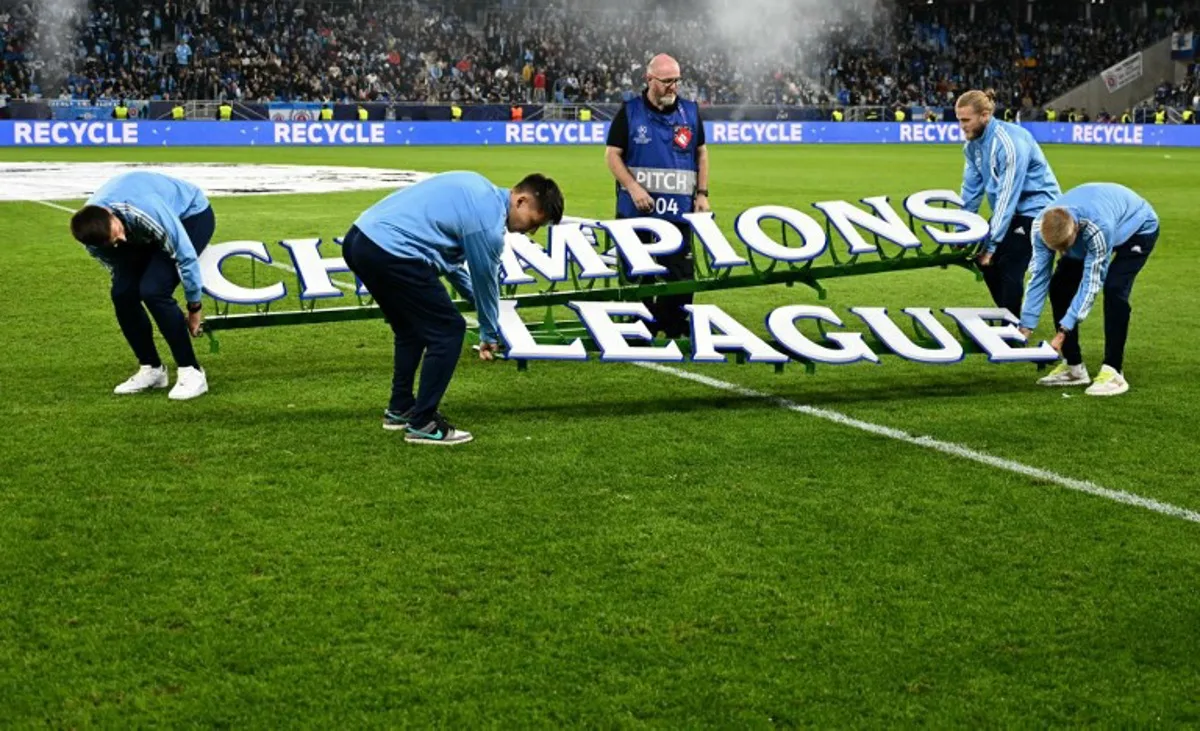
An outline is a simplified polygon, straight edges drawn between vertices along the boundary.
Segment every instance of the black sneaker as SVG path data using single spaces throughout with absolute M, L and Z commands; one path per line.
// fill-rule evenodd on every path
M 472 441 L 473 437 L 469 432 L 457 429 L 448 423 L 441 415 L 437 414 L 434 419 L 419 428 L 411 423 L 408 427 L 405 438 L 406 442 L 417 444 L 451 445 L 462 444 Z
M 382 425 L 385 430 L 405 430 L 409 425 L 414 412 L 414 408 L 410 408 L 402 413 L 398 413 L 390 410 L 385 410 Z

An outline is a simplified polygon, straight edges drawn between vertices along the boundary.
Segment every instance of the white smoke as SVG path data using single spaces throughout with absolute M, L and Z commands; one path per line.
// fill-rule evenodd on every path
M 777 72 L 783 72 L 781 92 L 792 99 L 815 101 L 826 84 L 825 72 L 833 54 L 831 39 L 835 37 L 879 37 L 875 34 L 888 20 L 888 0 L 701 0 L 709 19 L 713 38 L 743 84 L 743 97 L 753 90 L 753 86 Z
M 885 53 L 887 33 L 880 32 L 888 26 L 895 0 L 643 0 L 610 0 L 602 5 L 579 0 L 566 0 L 565 18 L 597 28 L 599 36 L 616 28 L 626 28 L 626 35 L 615 42 L 629 55 L 627 68 L 633 89 L 640 87 L 645 64 L 657 53 L 668 53 L 681 61 L 681 96 L 695 99 L 702 86 L 713 92 L 714 81 L 725 82 L 728 69 L 734 69 L 733 89 L 721 87 L 722 102 L 730 96 L 744 100 L 761 94 L 763 85 L 779 87 L 782 102 L 818 104 L 830 98 L 827 70 L 835 51 L 834 39 L 850 39 L 857 47 L 872 47 Z M 781 72 L 781 82 L 772 84 L 775 72 Z M 636 17 L 636 25 L 631 28 L 628 23 Z
M 33 45 L 33 52 L 37 59 L 33 65 L 38 83 L 45 97 L 55 96 L 61 89 L 68 72 L 78 39 L 78 29 L 87 12 L 87 0 L 36 0 L 32 4 L 34 17 L 36 21 L 36 39 Z

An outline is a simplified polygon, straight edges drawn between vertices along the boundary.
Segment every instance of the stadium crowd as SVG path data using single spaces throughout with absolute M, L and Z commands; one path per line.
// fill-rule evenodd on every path
M 909 4 L 881 12 L 872 0 L 847 0 L 820 17 L 762 18 L 773 30 L 740 26 L 730 33 L 728 18 L 710 2 L 703 7 L 669 0 L 652 11 L 589 8 L 582 0 L 528 6 L 426 3 L 415 0 L 164 0 L 95 0 L 0 0 L 0 98 L 226 99 L 246 102 L 391 100 L 429 102 L 616 101 L 640 87 L 642 67 L 653 52 L 668 52 L 680 59 L 685 74 L 685 94 L 705 104 L 943 105 L 965 88 L 995 87 L 1004 105 L 1035 107 L 1168 33 L 1186 18 L 1178 13 L 1135 23 L 1112 16 L 1092 22 L 1061 22 L 1048 18 L 1026 23 L 1008 14 L 1009 4 L 978 4 L 973 21 L 963 6 L 934 12 Z

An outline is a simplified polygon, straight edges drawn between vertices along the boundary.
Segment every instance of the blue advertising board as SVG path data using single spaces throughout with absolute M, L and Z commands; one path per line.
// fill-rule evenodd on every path
M 250 122 L 182 121 L 128 121 L 0 120 L 0 147 L 151 146 L 321 146 L 438 145 L 604 145 L 608 129 L 607 122 L 374 122 L 256 121 Z M 965 139 L 955 123 L 850 123 L 771 121 L 705 121 L 706 142 L 714 145 L 771 144 L 961 144 Z M 1039 123 L 1023 123 L 1039 143 L 1142 146 L 1200 147 L 1200 126 Z

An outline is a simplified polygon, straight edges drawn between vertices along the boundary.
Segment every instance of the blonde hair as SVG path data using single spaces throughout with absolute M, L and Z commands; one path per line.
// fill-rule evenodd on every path
M 1059 207 L 1047 208 L 1042 215 L 1041 228 L 1041 236 L 1046 245 L 1054 251 L 1066 251 L 1074 242 L 1077 225 L 1070 213 L 1065 208 Z
M 994 112 L 995 106 L 995 92 L 991 88 L 985 91 L 975 90 L 970 90 L 960 95 L 956 102 L 955 108 L 971 107 L 979 114 Z

